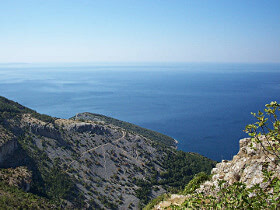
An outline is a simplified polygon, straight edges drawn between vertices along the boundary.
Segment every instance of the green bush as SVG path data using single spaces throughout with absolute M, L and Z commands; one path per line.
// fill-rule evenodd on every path
M 166 172 L 160 174 L 160 179 L 161 177 L 160 184 L 165 185 L 173 188 L 174 193 L 179 190 L 183 190 L 186 185 L 194 176 L 196 174 L 200 172 L 204 172 L 210 174 L 211 170 L 217 162 L 209 159 L 198 154 L 194 153 L 186 153 L 182 151 L 172 151 L 167 151 L 167 155 L 165 156 L 164 163 L 163 167 L 165 168 Z
M 144 210 L 148 210 L 153 209 L 153 207 L 162 201 L 168 199 L 169 197 L 169 195 L 167 194 L 163 194 L 154 199 L 149 202 L 143 209 Z
M 59 209 L 59 205 L 45 198 L 40 197 L 31 193 L 24 192 L 24 191 L 15 187 L 7 185 L 7 184 L 1 181 L 0 182 L 0 209 Z
M 273 191 L 271 192 L 265 191 L 257 184 L 250 188 L 246 188 L 246 185 L 240 182 L 236 182 L 230 186 L 226 185 L 225 181 L 220 181 L 219 186 L 220 190 L 218 191 L 216 196 L 206 196 L 201 193 L 196 194 L 192 194 L 192 196 L 183 203 L 182 207 L 196 209 L 280 209 L 280 203 L 279 201 L 280 197 L 280 180 L 277 178 L 273 178 L 273 179 L 269 186 Z M 266 178 L 271 179 L 271 175 Z
M 206 181 L 209 180 L 210 176 L 211 175 L 207 175 L 205 172 L 201 172 L 194 176 L 194 177 L 186 186 L 183 192 L 185 194 L 193 193 L 193 192 L 201 186 L 199 185 Z
M 269 158 L 268 156 L 271 155 L 275 156 L 278 159 L 275 161 L 279 163 L 280 159 L 280 122 L 278 118 L 278 117 L 280 113 L 280 105 L 275 101 L 265 105 L 267 109 L 264 109 L 264 112 L 258 111 L 258 113 L 250 113 L 258 120 L 254 124 L 250 124 L 246 126 L 245 131 L 246 132 L 252 137 L 252 142 L 259 143 L 263 149 L 265 153 L 265 155 Z M 253 145 L 252 143 L 252 147 L 254 147 Z

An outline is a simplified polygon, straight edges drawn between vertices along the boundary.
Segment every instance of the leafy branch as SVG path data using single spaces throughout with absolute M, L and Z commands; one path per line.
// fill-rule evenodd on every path
M 280 111 L 280 104 L 279 104 L 275 101 L 265 105 L 267 109 L 264 109 L 264 112 L 258 111 L 258 113 L 250 113 L 258 120 L 254 124 L 250 124 L 246 126 L 245 131 L 248 135 L 252 137 L 252 142 L 259 143 L 264 151 L 264 153 L 268 159 L 272 161 L 269 155 L 274 155 L 277 159 L 278 160 L 274 162 L 279 162 L 280 158 L 280 122 L 278 118 Z M 253 149 L 257 149 L 253 146 L 252 145 Z

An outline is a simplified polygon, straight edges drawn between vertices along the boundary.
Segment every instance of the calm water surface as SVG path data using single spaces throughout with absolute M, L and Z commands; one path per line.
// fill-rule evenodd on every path
M 246 124 L 254 122 L 249 112 L 263 109 L 265 104 L 273 100 L 280 101 L 280 64 L 168 64 L 138 65 L 91 65 L 79 64 L 49 65 L 21 64 L 13 65 L 0 65 L 0 95 L 16 101 L 39 112 L 62 118 L 69 118 L 80 112 L 88 112 L 99 113 L 155 130 L 173 137 L 179 141 L 178 148 L 184 151 L 197 152 L 215 160 L 230 159 L 237 153 L 239 139 L 247 136 L 243 131 Z

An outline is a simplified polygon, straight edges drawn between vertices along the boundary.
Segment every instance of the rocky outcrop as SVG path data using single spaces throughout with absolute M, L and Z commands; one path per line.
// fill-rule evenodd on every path
M 3 161 L 5 161 L 9 155 L 10 155 L 15 151 L 17 147 L 17 143 L 15 139 L 16 139 L 14 135 L 6 129 L 0 124 L 0 166 L 2 165 Z
M 77 120 L 78 119 L 82 119 L 88 121 L 88 120 L 90 121 L 101 122 L 105 122 L 101 119 L 99 118 L 101 117 L 95 116 L 94 117 L 92 113 L 84 112 L 86 113 L 77 113 L 73 118 Z
M 220 163 L 217 164 L 215 168 L 213 168 L 211 174 L 213 175 L 211 180 L 204 183 L 196 192 L 203 192 L 207 194 L 215 194 L 215 190 L 218 190 L 218 184 L 219 180 L 224 180 L 229 186 L 235 182 L 239 181 L 245 184 L 249 188 L 256 184 L 260 184 L 263 189 L 267 190 L 268 182 L 263 182 L 264 177 L 262 172 L 265 168 L 269 171 L 274 171 L 274 176 L 280 177 L 280 165 L 275 163 L 276 156 L 267 152 L 263 148 L 267 146 L 273 142 L 267 142 L 264 138 L 266 137 L 261 137 L 262 145 L 258 143 L 253 143 L 250 138 L 240 139 L 240 149 L 237 155 L 233 156 L 233 160 L 229 161 L 224 160 Z M 214 187 L 214 191 L 212 187 Z
M 61 140 L 61 135 L 58 129 L 54 127 L 55 126 L 51 123 L 44 122 L 33 117 L 32 118 L 30 114 L 25 114 L 22 119 L 21 121 L 21 125 L 22 129 L 28 129 L 29 131 L 30 132 L 36 135 L 42 136 L 44 137 L 51 138 L 57 140 Z
M 80 122 L 78 123 L 73 124 L 67 128 L 70 130 L 74 130 L 72 131 L 80 133 L 88 132 L 92 134 L 102 135 L 109 134 L 110 134 L 110 131 L 103 126 L 98 125 L 94 125 L 91 123 Z
M 271 178 L 276 177 L 280 178 L 280 167 L 277 163 L 277 157 L 266 150 L 267 146 L 273 145 L 273 142 L 268 142 L 263 135 L 259 138 L 263 144 L 252 142 L 251 138 L 245 138 L 240 140 L 240 149 L 237 155 L 235 155 L 231 161 L 225 160 L 217 164 L 215 168 L 212 169 L 211 174 L 212 176 L 211 180 L 204 182 L 196 191 L 196 193 L 203 193 L 204 195 L 208 195 L 215 196 L 220 189 L 219 186 L 219 180 L 225 180 L 225 186 L 231 185 L 236 182 L 241 182 L 245 184 L 247 188 L 252 188 L 255 184 L 259 184 L 261 188 L 265 191 L 271 191 L 274 189 L 269 189 L 269 181 L 264 182 L 263 170 L 273 171 L 273 177 Z M 171 198 L 161 202 L 153 208 L 155 209 L 164 209 L 172 205 L 179 206 L 192 195 L 178 195 L 174 194 L 169 197 Z

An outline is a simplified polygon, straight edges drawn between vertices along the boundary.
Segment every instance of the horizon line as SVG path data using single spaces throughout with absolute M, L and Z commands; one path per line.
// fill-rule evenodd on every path
M 64 61 L 52 62 L 54 61 L 44 62 L 40 61 L 38 62 L 0 62 L 0 65 L 23 65 L 42 64 L 280 64 L 280 60 L 279 62 L 253 62 L 231 62 L 208 61 Z

